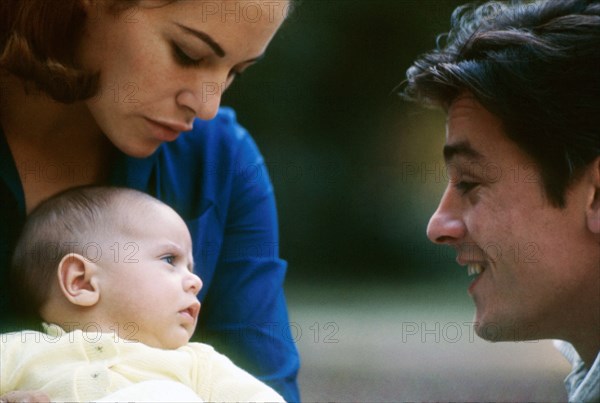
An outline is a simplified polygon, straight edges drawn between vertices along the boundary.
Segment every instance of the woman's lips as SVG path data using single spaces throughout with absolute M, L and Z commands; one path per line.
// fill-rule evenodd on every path
M 148 118 L 144 118 L 148 123 L 149 129 L 152 135 L 159 140 L 165 142 L 173 141 L 178 138 L 179 134 L 184 131 L 188 131 L 192 129 L 192 126 L 180 123 L 158 121 Z

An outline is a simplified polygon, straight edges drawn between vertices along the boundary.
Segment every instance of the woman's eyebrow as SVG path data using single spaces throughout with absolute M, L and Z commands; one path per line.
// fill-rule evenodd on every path
M 222 58 L 226 56 L 226 52 L 223 49 L 211 36 L 206 33 L 202 31 L 196 30 L 186 26 L 176 23 L 176 25 L 184 31 L 198 38 L 207 44 L 218 56 Z

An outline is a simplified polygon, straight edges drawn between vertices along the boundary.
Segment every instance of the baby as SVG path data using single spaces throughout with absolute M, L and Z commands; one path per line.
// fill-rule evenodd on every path
M 123 399 L 130 401 L 149 401 L 148 391 L 158 384 L 160 390 L 173 386 L 174 399 L 182 400 L 186 390 L 200 401 L 283 401 L 281 396 L 207 345 L 189 341 L 196 327 L 200 306 L 197 295 L 203 284 L 194 271 L 191 237 L 183 220 L 173 209 L 150 196 L 132 189 L 100 187 L 84 187 L 70 190 L 53 197 L 43 203 L 30 214 L 14 253 L 12 272 L 19 302 L 25 311 L 37 315 L 44 323 L 44 331 L 24 331 L 0 335 L 0 397 L 15 390 L 44 392 L 53 401 L 113 401 Z M 145 381 L 159 382 L 140 388 L 139 384 Z M 125 389 L 134 392 L 122 394 Z

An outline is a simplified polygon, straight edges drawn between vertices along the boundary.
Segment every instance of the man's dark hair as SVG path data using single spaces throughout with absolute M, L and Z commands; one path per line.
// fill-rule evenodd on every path
M 471 92 L 482 105 L 501 120 L 508 137 L 526 152 L 540 168 L 545 191 L 551 203 L 558 207 L 565 207 L 565 192 L 585 167 L 600 155 L 600 0 L 546 0 L 534 2 L 490 2 L 480 5 L 471 4 L 457 8 L 452 15 L 450 32 L 439 37 L 437 49 L 420 57 L 408 70 L 402 94 L 405 98 L 446 109 L 459 94 L 466 91 Z

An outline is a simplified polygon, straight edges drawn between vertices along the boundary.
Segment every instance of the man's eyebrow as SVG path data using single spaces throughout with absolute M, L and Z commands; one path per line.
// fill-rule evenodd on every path
M 180 24 L 176 23 L 177 26 L 186 32 L 198 38 L 204 42 L 211 47 L 214 52 L 221 58 L 227 55 L 223 49 L 211 36 L 204 32 L 196 30 Z
M 480 160 L 484 158 L 484 156 L 473 148 L 468 141 L 462 141 L 454 144 L 448 144 L 444 146 L 443 153 L 445 161 L 449 161 L 457 156 L 463 156 L 472 159 L 476 160 Z

